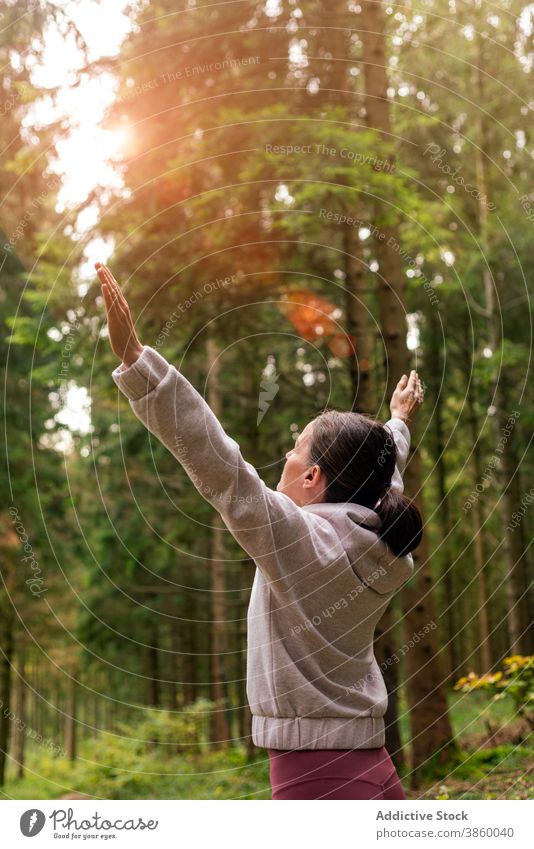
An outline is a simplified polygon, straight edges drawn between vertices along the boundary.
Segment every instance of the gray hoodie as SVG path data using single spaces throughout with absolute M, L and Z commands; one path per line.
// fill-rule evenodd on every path
M 202 496 L 219 512 L 229 531 L 257 565 L 248 611 L 247 694 L 252 714 L 252 735 L 255 746 L 278 749 L 364 749 L 384 746 L 387 693 L 373 650 L 373 632 L 393 594 L 413 573 L 413 556 L 396 557 L 377 534 L 382 520 L 373 510 L 354 503 L 316 503 L 300 508 L 287 495 L 267 487 L 251 464 L 243 460 L 238 443 L 227 435 L 213 412 L 191 383 L 157 351 L 147 345 L 132 367 L 119 366 L 111 376 L 128 399 L 136 416 L 177 458 Z M 410 444 L 409 430 L 401 419 L 390 419 L 387 423 L 396 442 L 397 465 L 391 485 L 403 491 L 402 476 Z

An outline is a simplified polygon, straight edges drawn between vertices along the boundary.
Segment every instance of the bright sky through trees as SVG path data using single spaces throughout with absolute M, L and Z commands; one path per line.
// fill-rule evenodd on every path
M 124 139 L 123 131 L 112 132 L 103 130 L 99 125 L 107 106 L 113 101 L 116 83 L 112 75 L 104 73 L 98 77 L 83 76 L 80 86 L 72 86 L 74 71 L 84 66 L 84 57 L 72 38 L 61 33 L 55 23 L 50 22 L 45 37 L 46 47 L 43 64 L 34 66 L 33 80 L 37 86 L 48 88 L 60 87 L 55 105 L 50 97 L 43 98 L 30 118 L 36 124 L 46 123 L 60 116 L 68 116 L 73 128 L 69 138 L 58 143 L 58 170 L 65 178 L 58 198 L 59 206 L 81 202 L 95 185 L 117 185 L 120 179 L 108 160 L 119 152 Z M 103 56 L 116 54 L 124 37 L 131 28 L 130 20 L 123 13 L 127 0 L 109 0 L 99 5 L 89 0 L 61 4 L 77 26 L 88 47 L 87 61 L 94 61 Z

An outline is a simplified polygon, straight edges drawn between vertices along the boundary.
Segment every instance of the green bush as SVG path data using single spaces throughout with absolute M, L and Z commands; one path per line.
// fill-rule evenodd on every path
M 534 727 L 534 655 L 528 656 L 515 655 L 504 658 L 503 669 L 493 673 L 486 673 L 480 676 L 473 672 L 462 678 L 455 684 L 454 689 L 467 693 L 479 690 L 485 690 L 493 694 L 493 701 L 508 698 L 512 700 L 516 713 L 527 721 L 531 731 Z

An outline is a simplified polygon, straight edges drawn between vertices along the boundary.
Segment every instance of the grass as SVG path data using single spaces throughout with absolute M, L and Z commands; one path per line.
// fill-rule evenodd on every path
M 131 748 L 127 739 L 102 746 L 89 741 L 81 747 L 80 757 L 72 764 L 63 758 L 37 758 L 28 765 L 25 777 L 21 780 L 9 781 L 4 788 L 3 798 L 22 799 L 54 799 L 73 792 L 101 799 L 271 799 L 267 753 L 260 749 L 254 761 L 247 761 L 246 751 L 241 747 L 199 755 L 165 757 L 160 753 L 153 753 L 131 759 Z
M 104 734 L 83 742 L 75 762 L 34 749 L 29 752 L 25 778 L 18 780 L 9 775 L 2 797 L 15 799 L 53 799 L 76 793 L 101 799 L 271 799 L 267 753 L 261 748 L 251 761 L 242 746 L 223 751 L 169 755 L 165 743 L 174 739 L 167 720 L 157 736 L 151 719 L 150 731 L 137 727 L 123 736 Z M 451 716 L 459 747 L 459 755 L 455 761 L 439 767 L 417 791 L 407 789 L 408 798 L 441 799 L 521 799 L 534 798 L 532 774 L 534 767 L 534 751 L 531 746 L 512 742 L 514 715 L 506 701 L 492 702 L 482 693 L 465 694 L 453 693 L 451 697 Z M 500 726 L 505 740 L 487 748 L 488 720 L 493 727 Z M 165 745 L 150 750 L 141 741 L 156 736 Z M 406 712 L 401 709 L 401 727 L 406 738 Z
M 465 758 L 458 766 L 454 766 L 451 770 L 441 781 L 433 782 L 417 792 L 409 792 L 409 798 L 438 799 L 508 799 L 521 800 L 534 799 L 534 752 L 530 746 L 504 745 L 486 749 L 480 749 L 466 754 Z

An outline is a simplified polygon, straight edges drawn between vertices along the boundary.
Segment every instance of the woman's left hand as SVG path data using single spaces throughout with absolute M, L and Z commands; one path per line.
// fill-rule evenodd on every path
M 401 377 L 393 394 L 390 404 L 390 410 L 392 418 L 399 418 L 406 422 L 410 421 L 410 416 L 415 414 L 424 400 L 424 389 L 418 374 L 416 370 L 412 370 L 409 376 L 405 374 Z
M 124 297 L 116 280 L 107 266 L 97 262 L 95 266 L 99 279 L 102 285 L 102 291 L 107 312 L 109 336 L 112 349 L 117 356 L 128 366 L 132 365 L 143 351 L 143 346 L 137 337 L 127 301 Z

